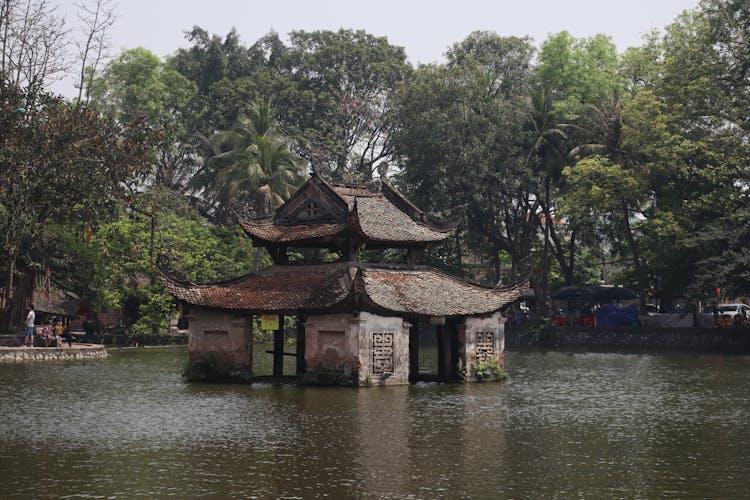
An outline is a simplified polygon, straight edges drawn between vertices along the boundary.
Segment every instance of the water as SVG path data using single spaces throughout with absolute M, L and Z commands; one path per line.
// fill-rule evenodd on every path
M 508 352 L 505 359 L 510 378 L 506 384 L 468 385 L 429 385 L 359 389 L 185 384 L 179 376 L 187 355 L 184 349 L 112 350 L 109 359 L 81 362 L 0 365 L 0 498 L 252 498 L 370 497 L 375 498 L 490 498 L 745 497 L 750 489 L 750 397 L 750 357 L 575 354 L 552 352 Z

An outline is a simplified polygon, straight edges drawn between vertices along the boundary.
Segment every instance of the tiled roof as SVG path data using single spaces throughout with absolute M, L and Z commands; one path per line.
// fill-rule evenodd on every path
M 181 284 L 167 278 L 163 280 L 167 289 L 175 298 L 190 304 L 219 309 L 277 312 L 327 309 L 345 300 L 351 289 L 351 280 L 346 263 L 317 266 L 270 266 L 255 274 L 227 283 L 205 284 Z
M 251 220 L 239 218 L 240 227 L 249 235 L 264 241 L 279 243 L 289 243 L 322 238 L 334 236 L 342 232 L 347 226 L 346 222 L 314 224 L 280 225 L 274 224 L 272 219 L 255 220 Z
M 315 174 L 308 182 L 296 192 L 277 212 L 275 217 L 254 220 L 240 219 L 240 226 L 250 236 L 261 242 L 288 244 L 326 239 L 351 231 L 357 231 L 365 240 L 382 244 L 403 245 L 410 246 L 415 244 L 439 242 L 449 237 L 455 230 L 455 225 L 439 226 L 386 182 L 369 185 L 341 185 L 331 184 Z M 332 201 L 332 206 L 340 207 L 342 211 L 319 220 L 311 219 L 304 221 L 286 218 L 306 195 L 318 188 L 318 195 Z
M 198 285 L 180 284 L 165 278 L 164 282 L 170 293 L 178 299 L 191 304 L 210 308 L 264 312 L 308 312 L 332 310 L 339 306 L 356 292 L 360 294 L 359 307 L 366 310 L 369 304 L 375 310 L 385 310 L 397 314 L 430 316 L 434 315 L 459 316 L 491 313 L 515 300 L 528 288 L 528 284 L 500 290 L 476 286 L 430 268 L 401 267 L 346 263 L 337 263 L 315 266 L 271 266 L 258 273 L 230 283 Z
M 77 316 L 80 311 L 87 308 L 82 299 L 72 292 L 65 291 L 57 287 L 52 287 L 49 293 L 45 293 L 41 288 L 36 288 L 33 293 L 33 297 L 32 301 L 37 311 L 55 315 L 71 317 Z
M 359 225 L 364 236 L 371 240 L 381 242 L 435 242 L 444 240 L 452 234 L 453 229 L 441 231 L 435 229 L 423 223 L 416 221 L 399 209 L 386 197 L 382 196 L 372 196 L 356 197 L 356 210 Z M 347 203 L 355 204 L 355 197 L 343 196 Z
M 432 269 L 392 269 L 376 266 L 363 266 L 363 275 L 366 293 L 372 302 L 385 309 L 396 312 L 440 316 L 461 316 L 494 312 L 517 299 L 528 288 L 528 284 L 498 290 L 474 285 Z

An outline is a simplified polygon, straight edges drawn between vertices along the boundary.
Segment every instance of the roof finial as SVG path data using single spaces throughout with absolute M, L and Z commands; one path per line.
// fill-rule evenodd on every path
M 316 149 L 311 152 L 311 168 L 313 175 L 320 176 L 321 167 L 320 166 L 321 160 L 321 156 L 320 151 Z
M 387 175 L 389 168 L 389 163 L 386 161 L 382 161 L 384 162 L 379 163 L 376 168 L 378 173 L 381 180 L 387 180 Z

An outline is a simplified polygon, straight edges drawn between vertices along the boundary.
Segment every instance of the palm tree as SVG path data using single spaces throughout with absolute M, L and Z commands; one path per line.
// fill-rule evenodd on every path
M 218 199 L 224 206 L 231 206 L 233 202 L 252 207 L 256 216 L 268 216 L 288 198 L 299 186 L 302 180 L 301 159 L 290 151 L 286 139 L 271 135 L 256 136 L 251 144 L 240 142 L 238 147 L 214 157 L 213 162 L 226 165 L 217 172 L 215 189 Z
M 592 140 L 571 150 L 568 156 L 584 158 L 595 155 L 605 156 L 614 164 L 625 170 L 635 170 L 637 165 L 624 149 L 623 143 L 624 139 L 623 102 L 619 92 L 615 92 L 611 95 L 604 98 L 596 105 L 588 105 L 584 117 L 584 129 Z M 645 290 L 647 286 L 646 278 L 643 274 L 641 268 L 640 254 L 631 223 L 631 217 L 635 209 L 643 201 L 639 199 L 622 199 L 619 204 L 619 216 L 626 241 L 631 252 L 633 271 L 641 289 Z M 641 293 L 642 300 L 645 300 L 645 294 Z
M 560 180 L 568 137 L 566 131 L 569 125 L 558 123 L 553 108 L 553 103 L 544 87 L 538 86 L 531 89 L 530 98 L 528 129 L 530 133 L 530 143 L 526 159 L 527 167 L 540 177 L 540 191 L 538 195 L 544 218 L 544 239 L 543 270 L 539 285 L 539 296 L 541 301 L 545 301 L 548 286 L 550 238 L 554 239 L 558 249 L 556 253 L 567 282 L 572 279 L 573 269 L 571 256 L 571 265 L 567 265 L 563 253 L 559 250 L 560 244 L 555 234 L 552 225 L 553 219 L 551 205 L 551 186 L 553 181 Z M 571 242 L 576 241 L 572 237 Z
M 209 149 L 212 153 L 200 178 L 205 194 L 226 211 L 230 211 L 248 207 L 252 209 L 256 216 L 268 216 L 290 196 L 303 181 L 302 160 L 291 149 L 291 139 L 277 126 L 272 105 L 268 99 L 257 98 L 239 118 L 238 126 L 233 130 L 218 132 L 209 140 Z

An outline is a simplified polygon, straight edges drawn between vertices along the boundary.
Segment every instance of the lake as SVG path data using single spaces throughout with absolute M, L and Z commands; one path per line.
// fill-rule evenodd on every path
M 505 353 L 509 380 L 502 384 L 427 384 L 382 388 L 314 388 L 186 384 L 180 375 L 188 355 L 184 347 L 111 350 L 108 359 L 79 362 L 0 364 L 0 498 L 164 498 L 296 498 L 327 497 L 420 498 L 684 497 L 738 498 L 750 492 L 750 389 L 750 356 L 645 355 L 530 351 Z

